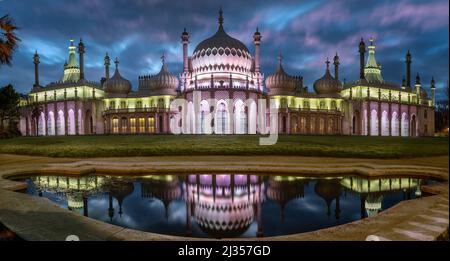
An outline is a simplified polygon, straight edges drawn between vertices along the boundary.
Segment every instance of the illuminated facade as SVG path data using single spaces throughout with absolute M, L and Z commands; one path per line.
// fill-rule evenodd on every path
M 435 93 L 434 79 L 431 83 L 431 99 L 423 88 L 418 73 L 413 87 L 411 83 L 411 53 L 406 54 L 406 76 L 401 85 L 385 82 L 380 65 L 375 60 L 375 46 L 371 38 L 368 49 L 362 39 L 359 45 L 360 59 L 360 76 L 358 80 L 343 84 L 339 78 L 340 59 L 337 53 L 333 60 L 334 76 L 330 72 L 330 61 L 326 60 L 326 69 L 323 77 L 314 82 L 314 93 L 303 84 L 303 76 L 292 76 L 285 72 L 280 54 L 276 71 L 266 78 L 261 71 L 260 58 L 261 34 L 257 29 L 253 36 L 254 54 L 242 42 L 225 33 L 223 16 L 220 10 L 218 30 L 213 36 L 199 43 L 189 57 L 189 35 L 185 29 L 181 36 L 183 55 L 183 70 L 179 77 L 170 73 L 163 57 L 159 74 L 139 76 L 138 91 L 132 91 L 131 83 L 120 75 L 118 58 L 115 62 L 115 74 L 109 77 L 110 57 L 105 55 L 105 77 L 99 82 L 86 81 L 84 75 L 84 45 L 81 40 L 78 46 L 79 65 L 72 40 L 69 49 L 69 61 L 65 64 L 62 80 L 43 87 L 39 84 L 39 57 L 37 52 L 34 57 L 35 71 L 35 83 L 26 100 L 21 101 L 22 111 L 20 129 L 23 135 L 73 135 L 96 134 L 170 134 L 177 127 L 185 134 L 253 134 L 264 133 L 273 126 L 277 126 L 279 134 L 335 135 L 400 136 L 432 136 L 434 132 L 434 115 Z M 272 99 L 278 110 L 277 122 L 268 114 Z M 172 101 L 183 98 L 187 105 L 182 108 L 171 107 Z M 176 118 L 181 115 L 182 121 Z M 366 63 L 366 48 L 368 55 Z

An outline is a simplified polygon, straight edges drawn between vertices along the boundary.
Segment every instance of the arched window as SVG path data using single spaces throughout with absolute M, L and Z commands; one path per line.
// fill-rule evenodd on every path
M 226 134 L 227 124 L 228 124 L 227 119 L 227 112 L 226 105 L 223 103 L 219 103 L 217 111 L 217 115 L 216 120 L 217 118 L 216 133 L 219 134 Z
M 321 135 L 325 134 L 325 122 L 324 118 L 320 117 L 319 120 L 319 132 Z
M 112 132 L 116 134 L 119 133 L 119 123 L 118 118 L 113 118 L 112 121 L 111 126 L 112 124 Z
M 149 117 L 148 119 L 148 123 L 149 133 L 154 133 L 155 131 L 155 118 L 153 117 Z
M 127 133 L 128 131 L 128 122 L 127 118 L 123 117 L 122 119 L 121 117 L 121 133 Z
M 334 120 L 333 118 L 329 118 L 328 120 L 327 131 L 328 134 L 334 134 L 334 129 L 333 131 L 334 125 Z

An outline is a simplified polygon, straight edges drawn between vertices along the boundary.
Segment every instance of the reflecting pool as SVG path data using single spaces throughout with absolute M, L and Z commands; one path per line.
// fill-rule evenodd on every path
M 403 200 L 412 199 L 421 196 L 420 186 L 432 181 L 410 177 L 383 178 L 369 179 L 353 176 L 346 176 L 327 178 L 314 178 L 301 176 L 251 175 L 243 174 L 194 174 L 188 175 L 140 176 L 133 177 L 109 176 L 100 175 L 77 177 L 55 176 L 33 176 L 26 179 L 28 186 L 27 193 L 48 198 L 62 207 L 94 219 L 133 229 L 171 235 L 220 238 L 227 237 L 249 237 L 274 236 L 305 232 L 338 225 L 375 215 Z

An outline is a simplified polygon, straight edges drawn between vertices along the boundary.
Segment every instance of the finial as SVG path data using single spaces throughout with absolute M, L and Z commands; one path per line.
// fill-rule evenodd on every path
M 283 59 L 281 52 L 280 50 L 277 58 L 278 58 L 279 65 L 283 64 L 282 63 L 282 57 Z
M 373 46 L 374 38 L 372 37 L 370 37 L 369 42 L 370 40 L 370 45 Z
M 80 39 L 80 43 L 84 42 L 83 41 L 81 37 Z
M 74 46 L 74 41 L 71 37 L 70 41 L 70 45 L 73 46 Z
M 37 57 L 38 53 L 37 50 L 35 50 L 35 54 Z
M 223 16 L 223 12 L 222 7 L 220 7 L 219 12 L 219 19 L 218 17 L 219 25 L 222 26 L 223 24 L 223 20 L 224 22 Z
M 108 52 L 106 52 L 105 57 L 108 57 L 109 58 Z
M 164 51 L 161 57 L 161 61 L 164 66 L 165 62 L 165 53 Z
M 118 69 L 119 59 L 118 60 L 117 56 L 114 62 L 116 67 L 116 69 Z
M 182 32 L 187 33 L 186 27 L 184 27 L 184 31 Z
M 257 34 L 259 31 L 259 27 L 257 25 L 256 30 Z
M 329 66 L 330 62 L 328 56 L 327 59 L 325 63 L 326 63 L 327 71 L 329 68 Z

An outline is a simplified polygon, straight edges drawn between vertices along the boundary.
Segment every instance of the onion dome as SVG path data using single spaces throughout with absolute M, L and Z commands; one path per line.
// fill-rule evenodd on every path
M 335 94 L 339 92 L 341 88 L 341 83 L 334 78 L 330 73 L 329 68 L 329 61 L 327 57 L 326 66 L 326 71 L 323 77 L 315 81 L 313 86 L 316 93 L 320 95 Z
M 162 62 L 162 66 L 160 71 L 158 74 L 149 77 L 148 82 L 150 89 L 152 92 L 156 92 L 159 94 L 167 94 L 176 95 L 176 89 L 178 88 L 179 82 L 178 78 L 174 75 L 169 72 L 167 68 L 167 66 L 165 62 L 165 58 L 164 54 L 161 58 Z
M 168 218 L 168 207 L 171 202 L 176 199 L 180 198 L 181 194 L 181 189 L 178 181 L 176 176 L 168 175 L 170 176 L 153 176 L 149 178 L 142 181 L 141 184 L 141 198 L 155 198 L 161 200 L 164 206 L 166 218 Z
M 367 214 L 367 216 L 370 217 L 374 216 L 380 212 L 382 208 L 382 205 L 383 195 L 379 194 L 369 194 L 366 199 L 364 205 L 365 203 L 365 207 Z
M 332 179 L 334 180 L 326 180 L 320 179 L 322 180 L 318 180 L 315 186 L 315 193 L 323 199 L 324 199 L 327 205 L 327 213 L 328 217 L 330 214 L 330 210 L 331 204 L 334 199 L 339 200 L 340 195 L 341 191 L 341 186 L 338 180 Z M 336 216 L 338 216 L 339 209 L 339 205 L 337 201 L 336 203 Z
M 104 88 L 107 93 L 120 94 L 128 94 L 131 90 L 131 82 L 121 76 L 118 69 L 119 60 L 116 58 L 115 62 L 116 66 L 116 69 L 114 74 L 113 77 L 105 81 Z
M 69 53 L 69 58 L 68 62 L 66 61 L 64 65 L 64 72 L 62 80 L 64 82 L 75 82 L 79 80 L 80 78 L 80 71 L 78 63 L 76 58 L 75 49 L 76 49 L 74 45 L 73 39 L 70 40 Z
M 200 175 L 198 180 L 195 175 L 190 175 L 187 187 L 189 194 L 187 198 L 188 202 L 194 204 L 194 216 L 200 228 L 209 235 L 216 238 L 236 237 L 247 231 L 253 221 L 255 213 L 254 207 L 254 203 L 262 200 L 257 192 L 257 186 L 263 186 L 256 176 L 252 177 L 245 175 Z
M 245 70 L 250 70 L 252 65 L 252 60 L 251 55 L 247 47 L 240 41 L 228 35 L 223 28 L 223 13 L 221 9 L 219 12 L 219 27 L 217 32 L 211 37 L 199 43 L 193 52 L 192 61 L 193 71 L 200 70 L 222 65 Z
M 289 94 L 294 91 L 302 85 L 302 78 L 289 75 L 284 71 L 282 64 L 282 58 L 281 53 L 278 57 L 278 64 L 277 71 L 273 74 L 272 74 L 267 77 L 265 82 L 266 86 L 270 91 L 270 95 Z
M 132 182 L 124 181 L 116 179 L 111 179 L 109 182 L 108 186 L 110 195 L 115 198 L 118 202 L 119 206 L 119 215 L 121 216 L 123 212 L 122 211 L 122 204 L 124 199 L 133 193 L 134 189 L 134 186 Z

